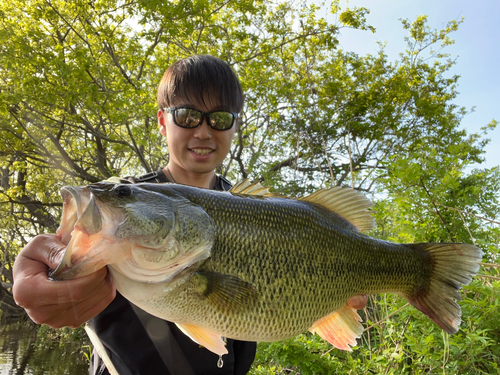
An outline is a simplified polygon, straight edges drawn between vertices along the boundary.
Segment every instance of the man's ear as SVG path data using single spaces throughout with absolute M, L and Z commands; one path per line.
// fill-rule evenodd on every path
M 158 124 L 160 131 L 160 133 L 164 136 L 166 136 L 166 122 L 165 124 L 166 119 L 165 119 L 163 111 L 159 110 L 157 115 L 158 117 Z

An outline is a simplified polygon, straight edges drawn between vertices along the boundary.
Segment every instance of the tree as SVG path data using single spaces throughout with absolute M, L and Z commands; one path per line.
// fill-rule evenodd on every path
M 12 256 L 3 263 L 10 271 L 14 255 L 36 234 L 55 231 L 59 222 L 61 205 L 59 190 L 64 184 L 80 184 L 96 182 L 114 175 L 123 175 L 147 172 L 164 165 L 168 153 L 156 131 L 155 88 L 166 66 L 178 59 L 194 53 L 211 53 L 228 60 L 242 77 L 243 84 L 249 95 L 258 77 L 264 78 L 272 73 L 273 57 L 279 49 L 304 40 L 320 38 L 333 46 L 339 26 L 327 24 L 313 17 L 314 7 L 301 11 L 310 16 L 300 29 L 288 22 L 298 15 L 291 4 L 286 2 L 210 2 L 186 1 L 178 2 L 142 1 L 131 4 L 116 0 L 94 1 L 67 1 L 34 0 L 28 8 L 23 1 L 4 2 L 0 6 L 0 39 L 5 42 L 0 49 L 0 130 L 3 141 L 0 147 L 2 177 L 0 194 L 3 250 Z M 262 119 L 265 97 L 248 106 L 247 117 L 240 133 L 240 140 L 253 135 L 246 130 L 253 128 Z M 231 161 L 223 170 L 226 174 L 233 161 L 242 166 L 248 146 L 243 149 L 235 147 Z M 353 18 L 364 10 L 343 12 Z M 262 86 L 252 90 L 254 96 Z M 242 174 L 249 174 L 244 168 Z

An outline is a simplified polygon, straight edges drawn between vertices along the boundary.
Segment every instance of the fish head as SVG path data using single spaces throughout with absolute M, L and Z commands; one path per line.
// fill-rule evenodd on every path
M 61 192 L 63 199 L 63 211 L 61 223 L 57 233 L 67 246 L 63 259 L 51 276 L 57 279 L 67 279 L 85 276 L 105 266 L 136 281 L 147 282 L 167 282 L 183 270 L 208 258 L 213 243 L 214 223 L 201 207 L 191 202 L 173 189 L 164 188 L 161 192 L 138 185 L 126 184 L 117 184 L 104 182 L 83 187 L 62 187 Z

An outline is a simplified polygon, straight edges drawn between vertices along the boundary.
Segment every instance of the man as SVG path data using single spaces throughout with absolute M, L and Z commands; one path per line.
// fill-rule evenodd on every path
M 175 324 L 154 317 L 137 308 L 117 293 L 105 268 L 79 279 L 55 282 L 48 279 L 47 274 L 48 268 L 55 269 L 66 245 L 55 235 L 41 235 L 34 238 L 19 254 L 14 265 L 14 298 L 19 305 L 25 308 L 29 316 L 37 323 L 43 323 L 56 328 L 66 326 L 77 327 L 88 321 L 101 340 L 112 362 L 120 374 L 246 374 L 255 356 L 255 343 L 227 339 L 228 354 L 224 356 L 222 368 L 218 366 L 218 356 L 201 347 L 179 331 Z M 215 173 L 215 169 L 224 159 L 229 151 L 237 127 L 238 117 L 243 107 L 243 94 L 238 80 L 229 65 L 214 57 L 205 55 L 186 58 L 175 63 L 165 72 L 158 90 L 158 124 L 162 135 L 166 137 L 169 150 L 169 162 L 165 168 L 138 178 L 126 178 L 123 182 L 170 182 L 217 190 L 229 190 L 231 184 Z M 366 296 L 355 296 L 348 303 L 358 310 L 366 305 Z M 91 374 L 105 374 L 109 373 L 97 359 L 91 366 Z

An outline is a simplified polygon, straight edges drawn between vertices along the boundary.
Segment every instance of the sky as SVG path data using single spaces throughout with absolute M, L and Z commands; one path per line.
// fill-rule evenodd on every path
M 457 58 L 455 66 L 450 70 L 450 74 L 460 75 L 458 83 L 458 96 L 453 102 L 468 109 L 475 107 L 474 111 L 463 118 L 461 126 L 469 133 L 481 133 L 480 128 L 487 125 L 492 119 L 500 121 L 500 34 L 497 23 L 500 16 L 500 0 L 441 0 L 437 1 L 425 0 L 347 0 L 340 0 L 341 9 L 360 7 L 365 7 L 371 11 L 366 17 L 368 24 L 376 28 L 375 35 L 368 31 L 351 30 L 346 28 L 341 30 L 340 42 L 341 48 L 361 54 L 374 54 L 380 49 L 376 41 L 385 42 L 385 50 L 391 61 L 398 59 L 398 54 L 406 49 L 404 38 L 408 32 L 402 28 L 401 19 L 408 19 L 413 22 L 419 15 L 428 15 L 427 24 L 432 29 L 443 29 L 449 21 L 464 18 L 457 31 L 450 34 L 451 38 L 455 40 L 455 44 L 447 47 L 443 52 L 449 53 L 451 58 Z M 492 140 L 486 148 L 486 162 L 477 167 L 486 168 L 500 166 L 500 125 L 494 131 L 490 131 L 486 137 Z M 337 21 L 326 11 L 320 11 L 318 15 L 332 22 Z

